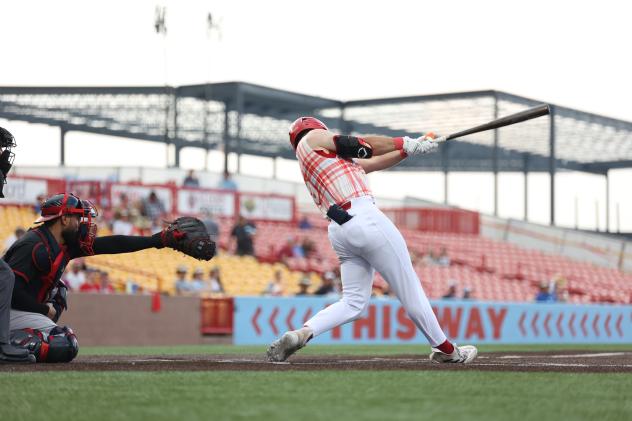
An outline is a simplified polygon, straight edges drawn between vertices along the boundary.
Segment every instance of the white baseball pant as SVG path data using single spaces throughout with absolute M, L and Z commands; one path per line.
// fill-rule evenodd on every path
M 11 309 L 10 314 L 10 330 L 31 329 L 36 329 L 48 334 L 53 328 L 57 326 L 51 319 L 46 316 L 39 313 L 28 312 Z
M 426 337 L 431 346 L 435 347 L 446 341 L 446 337 L 442 330 L 423 290 L 419 279 L 413 268 L 408 250 L 404 238 L 389 218 L 384 215 L 375 205 L 372 197 L 367 196 L 351 200 L 351 207 L 347 212 L 354 217 L 341 226 L 332 221 L 328 228 L 329 239 L 340 260 L 343 291 L 341 300 L 325 308 L 305 323 L 313 332 L 314 336 L 359 318 L 368 305 L 371 294 L 375 269 L 381 274 L 398 298 L 410 318 Z

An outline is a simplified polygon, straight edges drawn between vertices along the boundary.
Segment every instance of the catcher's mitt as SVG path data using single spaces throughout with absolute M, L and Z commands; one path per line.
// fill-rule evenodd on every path
M 169 247 L 200 260 L 211 260 L 214 256 L 216 252 L 216 246 L 215 242 L 211 240 L 210 236 L 206 229 L 205 225 L 199 219 L 192 217 L 179 217 L 159 233 L 153 235 L 158 236 L 163 247 Z

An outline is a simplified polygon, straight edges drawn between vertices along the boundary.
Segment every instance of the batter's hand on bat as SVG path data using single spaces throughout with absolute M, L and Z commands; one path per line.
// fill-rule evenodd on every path
M 426 135 L 416 138 L 411 138 L 407 136 L 403 137 L 403 150 L 408 156 L 425 154 L 433 152 L 438 148 L 438 144 L 433 141 L 436 136 L 432 133 L 427 133 Z

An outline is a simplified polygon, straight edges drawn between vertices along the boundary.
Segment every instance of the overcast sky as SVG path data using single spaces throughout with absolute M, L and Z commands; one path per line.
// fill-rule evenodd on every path
M 163 85 L 238 80 L 342 100 L 372 97 L 424 94 L 485 89 L 501 90 L 535 99 L 632 121 L 632 31 L 630 2 L 620 1 L 384 1 L 164 1 L 20 1 L 0 1 L 0 41 L 4 61 L 0 69 L 0 85 Z M 55 138 L 55 131 L 17 126 L 24 140 L 18 164 L 55 164 L 56 148 L 47 137 Z M 89 135 L 71 134 L 69 139 L 78 162 L 94 165 L 87 156 Z M 131 155 L 142 149 L 150 165 L 163 165 L 164 151 L 135 142 L 127 143 Z M 157 4 L 166 5 L 167 43 L 153 31 L 154 9 Z M 206 15 L 210 10 L 220 26 L 221 36 L 217 31 L 207 36 Z M 471 207 L 488 202 L 489 190 L 480 190 L 478 198 L 462 204 Z M 183 166 L 198 166 L 199 152 L 192 151 L 183 157 Z M 97 162 L 121 159 L 104 148 Z M 375 181 L 375 189 L 388 189 L 389 177 Z M 579 178 L 564 189 L 585 191 Z M 622 172 L 621 185 L 631 184 L 632 175 Z M 597 178 L 594 199 L 604 198 Z M 623 189 L 619 200 L 632 212 Z M 459 200 L 472 193 L 466 182 Z M 508 203 L 515 202 L 507 192 Z

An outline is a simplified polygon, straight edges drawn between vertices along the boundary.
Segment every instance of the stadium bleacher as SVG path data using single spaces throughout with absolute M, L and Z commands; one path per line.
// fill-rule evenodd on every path
M 502 301 L 532 301 L 540 284 L 558 276 L 564 277 L 569 303 L 596 302 L 629 303 L 632 298 L 632 275 L 620 271 L 533 250 L 525 249 L 508 243 L 470 234 L 453 234 L 424 232 L 402 229 L 412 255 L 415 269 L 419 275 L 428 296 L 432 299 L 440 298 L 452 283 L 456 283 L 460 289 L 467 287 L 473 291 L 472 297 L 479 300 Z M 233 256 L 227 252 L 233 220 L 227 217 L 219 220 L 220 232 L 219 244 L 223 251 L 210 262 L 201 262 L 169 250 L 148 250 L 131 254 L 95 256 L 85 259 L 88 266 L 107 271 L 115 287 L 122 292 L 127 281 L 132 280 L 146 290 L 173 293 L 176 268 L 184 264 L 192 270 L 199 267 L 207 273 L 214 267 L 220 267 L 226 295 L 260 295 L 276 270 L 282 271 L 286 284 L 286 294 L 291 295 L 298 291 L 298 282 L 305 272 L 309 272 L 313 285 L 317 285 L 319 275 L 338 266 L 338 260 L 327 239 L 326 220 L 310 214 L 311 229 L 301 229 L 290 223 L 276 222 L 258 222 L 255 244 L 256 258 Z M 31 207 L 3 206 L 0 210 L 0 240 L 11 235 L 17 226 L 29 227 L 35 217 Z M 308 238 L 314 243 L 316 252 L 308 258 L 290 258 L 281 263 L 274 257 L 287 238 L 302 240 Z M 419 256 L 444 247 L 450 258 L 450 266 L 428 265 Z M 384 286 L 384 281 L 378 274 L 375 281 L 376 287 Z M 109 235 L 108 228 L 102 227 L 99 235 Z

